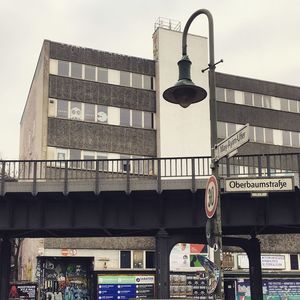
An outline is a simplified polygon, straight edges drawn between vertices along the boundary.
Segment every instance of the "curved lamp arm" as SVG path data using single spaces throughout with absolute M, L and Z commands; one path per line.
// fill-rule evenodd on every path
M 214 68 L 215 67 L 214 48 L 214 32 L 213 19 L 212 15 L 208 10 L 204 9 L 199 9 L 191 15 L 186 24 L 183 32 L 182 41 L 182 56 L 187 55 L 187 34 L 190 26 L 193 21 L 197 16 L 201 14 L 205 14 L 206 15 L 208 19 L 209 31 L 209 57 L 210 61 L 209 66 Z

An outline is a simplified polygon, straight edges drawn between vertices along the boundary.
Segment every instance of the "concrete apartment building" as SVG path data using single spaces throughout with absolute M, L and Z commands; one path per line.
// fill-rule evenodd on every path
M 177 81 L 177 62 L 180 58 L 181 44 L 181 32 L 174 27 L 167 28 L 160 22 L 153 35 L 153 60 L 116 54 L 49 41 L 44 41 L 21 121 L 20 148 L 20 160 L 115 159 L 190 156 L 210 156 L 210 141 L 209 106 L 207 99 L 186 109 L 168 103 L 162 97 L 163 91 Z M 59 290 L 61 281 L 73 272 L 80 274 L 82 299 L 94 299 L 96 292 L 90 294 L 88 289 L 95 289 L 95 274 L 142 274 L 152 277 L 155 273 L 155 238 L 136 238 L 46 239 L 27 239 L 23 241 L 20 258 L 20 279 L 39 282 L 42 299 L 47 299 Z M 245 124 L 250 123 L 250 142 L 240 149 L 239 154 L 291 153 L 300 151 L 300 87 L 296 87 L 226 74 L 216 73 L 218 122 L 218 138 L 222 139 L 229 136 Z M 262 237 L 262 252 L 267 253 L 266 259 L 273 259 L 274 269 L 266 262 L 266 270 L 275 278 L 299 278 L 299 236 Z M 208 63 L 207 38 L 190 34 L 188 38 L 189 54 L 192 63 L 192 77 L 194 82 L 208 90 L 208 74 L 199 72 Z M 203 253 L 210 256 L 210 250 L 202 248 L 193 253 L 190 245 L 188 252 L 175 251 L 171 257 L 171 270 L 175 275 L 184 272 L 192 273 L 202 269 L 181 261 L 182 254 Z M 232 266 L 226 275 L 231 280 L 244 276 L 247 272 L 247 263 L 242 253 L 231 253 Z M 57 270 L 58 278 L 54 278 L 52 270 Z

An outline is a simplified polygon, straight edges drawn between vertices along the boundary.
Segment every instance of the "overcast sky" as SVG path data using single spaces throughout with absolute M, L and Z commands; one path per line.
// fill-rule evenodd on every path
M 215 44 L 215 53 L 216 61 L 223 57 L 224 63 L 218 66 L 216 71 L 293 85 L 300 86 L 300 0 L 138 0 L 0 0 L 0 109 L 1 113 L 0 124 L 0 156 L 4 159 L 18 159 L 19 147 L 19 125 L 41 47 L 44 39 L 106 51 L 152 59 L 152 35 L 157 17 L 163 17 L 181 21 L 183 28 L 187 20 L 193 12 L 201 8 L 210 10 L 214 18 Z M 189 32 L 200 35 L 207 35 L 207 22 L 205 17 L 198 17 L 193 23 Z

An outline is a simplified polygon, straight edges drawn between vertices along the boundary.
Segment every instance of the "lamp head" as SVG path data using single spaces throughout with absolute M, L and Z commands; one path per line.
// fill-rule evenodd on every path
M 163 94 L 163 98 L 169 102 L 176 104 L 178 104 L 184 108 L 188 107 L 190 104 L 194 103 L 199 102 L 205 99 L 208 93 L 202 88 L 194 84 L 191 79 L 190 72 L 191 61 L 189 59 L 187 55 L 184 55 L 178 63 L 179 71 L 179 79 L 175 85 L 165 90 Z

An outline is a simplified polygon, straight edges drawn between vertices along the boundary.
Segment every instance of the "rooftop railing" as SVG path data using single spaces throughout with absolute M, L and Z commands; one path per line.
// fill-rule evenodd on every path
M 0 161 L 0 178 L 1 188 L 2 192 L 5 182 L 16 181 L 31 181 L 35 182 L 39 181 L 64 180 L 82 180 L 108 178 L 112 179 L 117 178 L 151 178 L 159 181 L 163 179 L 198 178 L 207 177 L 211 175 L 211 158 L 207 156 L 202 157 L 182 157 L 160 158 L 95 160 L 4 160 Z M 264 176 L 295 176 L 295 185 L 299 185 L 300 157 L 300 153 L 291 153 L 287 154 L 249 155 L 236 156 L 229 158 L 224 158 L 219 161 L 219 173 L 221 178 L 247 176 L 247 177 Z

